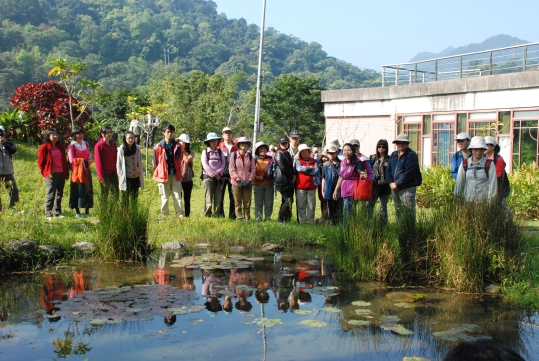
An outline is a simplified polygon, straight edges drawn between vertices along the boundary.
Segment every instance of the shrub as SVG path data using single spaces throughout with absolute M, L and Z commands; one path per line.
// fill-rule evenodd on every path
M 539 218 L 539 167 L 534 163 L 530 164 L 523 164 L 521 167 L 509 174 L 509 179 L 511 187 L 511 193 L 507 200 L 510 207 L 517 218 L 527 220 Z
M 434 207 L 435 208 L 442 206 L 453 199 L 453 192 L 455 184 L 455 180 L 452 178 L 449 167 L 437 166 L 422 169 L 422 175 L 423 181 L 421 186 L 417 188 L 417 207 L 428 208 Z

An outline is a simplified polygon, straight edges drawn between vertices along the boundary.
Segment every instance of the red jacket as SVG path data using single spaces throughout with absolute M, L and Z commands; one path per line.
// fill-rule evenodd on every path
M 301 172 L 297 172 L 296 184 L 296 188 L 302 190 L 314 190 L 318 187 L 315 184 L 313 175 L 311 175 Z M 300 162 L 302 166 L 306 166 L 317 167 L 316 161 L 313 157 L 306 161 L 300 157 L 296 161 Z
M 111 140 L 108 145 L 101 138 L 96 144 L 94 148 L 94 154 L 95 164 L 97 176 L 100 181 L 105 179 L 105 175 L 110 174 L 117 174 L 116 168 L 117 154 L 117 148 L 114 142 Z
M 41 173 L 44 178 L 49 178 L 51 174 L 52 165 L 51 148 L 52 147 L 51 143 L 45 143 L 39 147 L 38 152 L 38 159 L 37 163 Z M 65 146 L 57 141 L 56 146 L 62 154 L 62 166 L 64 178 L 66 181 L 69 177 L 69 170 L 68 170 Z
M 164 140 L 157 144 L 154 148 L 153 161 L 154 172 L 153 179 L 158 182 L 164 183 L 168 182 L 168 164 L 165 157 L 166 157 L 165 145 Z M 174 159 L 174 163 L 176 171 L 175 177 L 177 181 L 182 181 L 182 162 L 183 158 L 182 153 L 182 147 L 177 141 L 173 148 Z

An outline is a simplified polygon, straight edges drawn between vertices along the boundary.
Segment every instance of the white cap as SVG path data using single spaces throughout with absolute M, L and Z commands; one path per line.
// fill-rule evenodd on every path
M 468 145 L 468 149 L 488 149 L 487 145 L 486 147 L 485 138 L 483 137 L 477 136 L 472 138 L 469 147 Z
M 309 149 L 307 150 L 311 151 L 311 147 L 310 147 L 305 144 L 300 144 L 298 147 L 298 153 L 300 153 L 304 150 Z
M 0 126 L 0 129 L 5 132 L 5 128 L 2 126 Z
M 471 139 L 468 133 L 462 132 L 457 135 L 456 140 L 467 140 L 465 139 L 469 140 Z
M 227 131 L 231 131 L 233 130 L 229 127 L 225 127 L 222 129 L 222 133 L 226 132 Z
M 186 134 L 184 133 L 180 135 L 178 139 L 179 139 L 179 141 L 186 143 L 190 143 L 190 137 Z
M 496 139 L 494 137 L 490 136 L 486 136 L 485 139 L 485 143 L 488 144 L 497 145 Z

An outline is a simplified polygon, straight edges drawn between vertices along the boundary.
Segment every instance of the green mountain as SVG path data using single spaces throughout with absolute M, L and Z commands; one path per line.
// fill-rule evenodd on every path
M 450 46 L 438 53 L 428 52 L 422 52 L 418 54 L 409 61 L 412 62 L 448 56 L 458 55 L 463 54 L 487 50 L 511 46 L 528 43 L 528 41 L 519 39 L 508 35 L 500 34 L 489 38 L 479 44 L 473 43 L 455 48 Z
M 209 0 L 0 0 L 0 109 L 7 107 L 7 101 L 17 86 L 32 81 L 47 81 L 48 61 L 53 58 L 63 58 L 82 61 L 89 64 L 85 76 L 101 82 L 105 91 L 123 88 L 135 88 L 146 83 L 153 71 L 164 69 L 182 74 L 195 70 L 201 70 L 208 74 L 221 73 L 227 75 L 237 70 L 242 70 L 254 77 L 257 69 L 259 34 L 259 28 L 243 19 L 229 19 L 223 14 L 217 14 L 216 4 Z M 308 43 L 270 28 L 265 32 L 264 57 L 265 83 L 284 73 L 294 73 L 304 76 L 314 74 L 320 77 L 322 86 L 329 89 L 355 88 L 381 85 L 379 74 L 373 70 L 361 70 L 355 66 L 329 56 L 317 42 Z

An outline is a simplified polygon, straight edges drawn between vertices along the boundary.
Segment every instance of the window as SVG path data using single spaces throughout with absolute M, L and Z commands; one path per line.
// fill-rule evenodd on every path
M 432 134 L 433 139 L 432 154 L 432 164 L 439 164 L 447 167 L 450 163 L 451 157 L 455 150 L 455 122 L 432 122 L 433 129 Z
M 513 125 L 513 169 L 522 165 L 523 164 L 530 164 L 534 162 L 538 163 L 538 120 L 514 120 Z
M 417 153 L 421 165 L 422 163 L 422 124 L 418 123 L 414 124 L 405 122 L 403 126 L 404 126 L 404 133 L 408 135 L 410 142 L 409 147 Z

